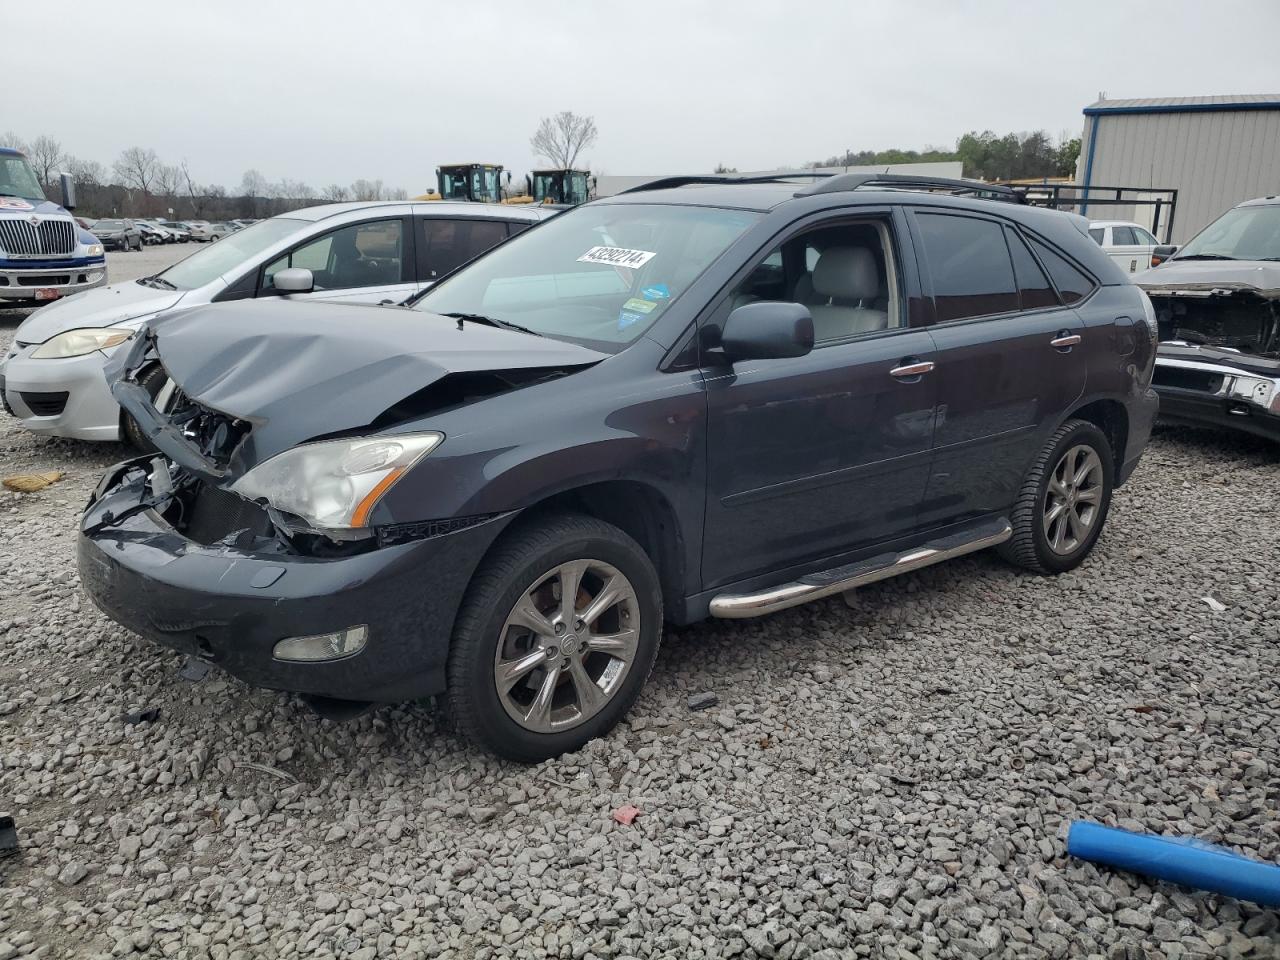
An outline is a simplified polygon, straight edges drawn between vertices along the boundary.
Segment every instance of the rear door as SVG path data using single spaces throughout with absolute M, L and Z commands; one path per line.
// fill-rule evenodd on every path
M 922 522 L 932 527 L 1008 509 L 1042 437 L 1042 428 L 1064 416 L 1084 390 L 1087 371 L 1086 354 L 1079 346 L 1083 332 L 1081 320 L 1055 289 L 1046 270 L 1020 231 L 994 217 L 919 209 L 911 215 L 926 293 L 933 305 L 933 322 L 929 329 L 937 345 L 938 412 L 934 434 L 934 463 L 921 511 Z
M 263 268 L 259 286 L 258 296 L 275 294 L 273 283 L 274 274 L 289 267 L 304 268 L 312 271 L 315 287 L 311 293 L 289 295 L 293 300 L 318 300 L 363 303 L 400 302 L 418 290 L 412 253 L 411 218 L 396 216 L 348 224 L 301 241 L 293 248 Z
M 419 289 L 425 290 L 437 280 L 502 242 L 525 226 L 495 219 L 420 216 L 415 218 L 417 222 L 417 245 Z

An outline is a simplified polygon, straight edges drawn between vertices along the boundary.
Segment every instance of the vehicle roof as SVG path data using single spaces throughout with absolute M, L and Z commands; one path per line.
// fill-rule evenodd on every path
M 1280 204 L 1280 195 L 1271 195 L 1263 197 L 1256 198 L 1245 201 L 1236 206 L 1272 205 Z
M 394 200 L 390 201 L 353 201 L 312 206 L 280 214 L 281 218 L 315 221 L 360 211 L 387 208 L 401 208 L 406 212 L 426 213 L 433 216 L 445 216 L 537 220 L 544 219 L 549 213 L 521 206 L 476 203 L 468 201 L 421 201 Z
M 25 157 L 25 154 L 21 151 L 15 148 L 6 147 L 0 146 L 0 155 Z
M 793 198 L 798 190 L 809 184 L 779 181 L 759 183 L 695 183 L 662 189 L 630 191 L 605 198 L 597 202 L 610 203 L 652 203 L 728 207 L 761 211 L 768 211 Z
M 1109 220 L 1093 220 L 1091 219 L 1088 224 L 1092 227 L 1127 226 L 1138 227 L 1145 230 L 1148 229 L 1133 221 Z

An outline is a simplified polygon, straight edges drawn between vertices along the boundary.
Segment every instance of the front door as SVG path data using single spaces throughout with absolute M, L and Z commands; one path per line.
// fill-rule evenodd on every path
M 407 254 L 406 224 L 404 218 L 396 217 L 346 225 L 305 241 L 264 268 L 259 295 L 272 293 L 274 273 L 289 267 L 311 270 L 315 286 L 310 293 L 289 295 L 292 300 L 319 300 L 375 304 L 387 301 L 399 303 L 417 291 L 414 259 Z
M 926 371 L 903 369 L 932 361 L 935 347 L 927 331 L 906 328 L 905 296 L 892 220 L 888 217 L 825 224 L 800 232 L 766 254 L 717 309 L 712 322 L 720 325 L 733 307 L 765 298 L 806 303 L 814 317 L 818 341 L 810 355 L 794 359 L 749 361 L 707 368 L 708 430 L 708 485 L 702 573 L 704 590 L 800 564 L 812 564 L 911 531 L 927 479 L 937 382 Z
M 938 414 L 935 426 L 933 467 L 921 513 L 922 522 L 932 527 L 1009 509 L 1033 455 L 1045 441 L 1045 427 L 1056 425 L 1083 393 L 1087 374 L 1086 353 L 1079 345 L 1085 330 L 1070 302 L 1082 295 L 1077 291 L 1059 292 L 1019 231 L 990 218 L 918 211 L 913 216 L 924 281 L 934 304 L 935 322 L 929 329 L 937 345 Z

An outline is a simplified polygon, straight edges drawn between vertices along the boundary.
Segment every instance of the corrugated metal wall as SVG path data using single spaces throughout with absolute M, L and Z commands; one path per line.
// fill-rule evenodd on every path
M 1249 111 L 1106 114 L 1086 117 L 1079 170 L 1082 184 L 1096 119 L 1097 139 L 1090 178 L 1091 185 L 1167 187 L 1179 190 L 1172 240 L 1182 244 L 1232 206 L 1245 199 L 1280 193 L 1280 110 Z M 1094 207 L 1087 214 L 1093 219 L 1132 219 L 1147 222 L 1140 208 Z

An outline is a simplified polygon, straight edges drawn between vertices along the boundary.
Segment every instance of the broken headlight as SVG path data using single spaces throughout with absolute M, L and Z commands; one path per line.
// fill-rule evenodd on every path
M 371 509 L 398 479 L 445 438 L 440 433 L 428 432 L 381 437 L 357 438 L 305 444 L 279 454 L 249 471 L 229 488 L 248 500 L 263 501 L 280 512 L 296 515 L 318 529 L 344 530 L 366 527 Z

